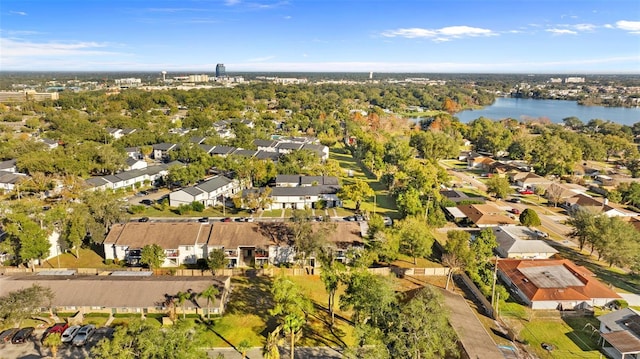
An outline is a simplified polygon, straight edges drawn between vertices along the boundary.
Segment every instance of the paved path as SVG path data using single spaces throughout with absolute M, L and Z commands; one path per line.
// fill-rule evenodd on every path
M 639 294 L 629 293 L 616 293 L 619 295 L 625 300 L 627 301 L 630 306 L 640 306 L 640 296 Z
M 445 303 L 449 309 L 451 317 L 450 322 L 469 357 L 475 359 L 493 359 L 504 358 L 503 354 L 498 348 L 495 342 L 486 330 L 466 301 L 462 296 L 442 289 L 441 291 L 445 297 Z

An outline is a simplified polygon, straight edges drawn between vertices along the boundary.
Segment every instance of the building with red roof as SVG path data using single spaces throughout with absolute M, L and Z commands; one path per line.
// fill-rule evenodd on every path
M 498 273 L 501 279 L 507 283 L 511 290 L 516 292 L 532 309 L 572 309 L 579 305 L 585 303 L 591 306 L 602 306 L 621 297 L 595 278 L 595 274 L 584 267 L 577 265 L 566 259 L 536 259 L 532 260 L 510 259 L 500 259 L 498 263 Z

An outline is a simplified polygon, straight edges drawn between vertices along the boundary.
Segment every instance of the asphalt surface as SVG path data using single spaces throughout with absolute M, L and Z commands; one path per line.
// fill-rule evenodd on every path
M 0 359 L 25 359 L 52 358 L 50 349 L 43 346 L 40 340 L 45 329 L 40 328 L 35 330 L 30 339 L 25 344 L 14 344 L 8 343 L 0 344 Z M 102 327 L 97 329 L 95 333 L 84 346 L 78 347 L 66 344 L 59 347 L 57 358 L 64 359 L 81 359 L 88 358 L 91 348 L 103 338 L 111 334 L 113 329 L 106 327 Z

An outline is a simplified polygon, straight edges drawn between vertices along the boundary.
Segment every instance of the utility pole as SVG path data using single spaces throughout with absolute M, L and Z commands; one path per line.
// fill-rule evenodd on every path
M 491 302 L 493 308 L 494 306 L 494 309 L 497 304 L 497 302 L 495 299 L 495 293 L 497 278 L 498 258 L 498 256 L 496 256 L 494 268 L 493 282 Z

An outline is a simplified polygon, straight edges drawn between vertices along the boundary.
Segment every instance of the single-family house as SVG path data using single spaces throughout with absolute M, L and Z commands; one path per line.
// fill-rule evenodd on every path
M 305 144 L 298 142 L 279 142 L 276 146 L 276 148 L 279 154 L 288 154 L 292 152 L 300 150 L 303 146 Z
M 640 311 L 630 308 L 625 308 L 597 317 L 600 322 L 599 330 L 602 341 L 602 348 L 609 357 L 616 359 L 640 359 Z
M 579 194 L 566 199 L 564 205 L 567 208 L 569 212 L 574 212 L 581 208 L 591 209 L 595 213 L 601 213 L 606 215 L 609 217 L 635 217 L 639 215 L 639 213 L 628 210 L 616 204 L 610 203 L 607 198 L 600 198 L 592 197 L 586 194 Z
M 273 152 L 277 152 L 276 146 L 278 142 L 279 141 L 273 140 L 265 140 L 257 139 L 253 142 L 259 151 Z
M 513 219 L 506 214 L 505 211 L 499 208 L 495 205 L 491 203 L 486 203 L 484 204 L 476 204 L 460 205 L 456 207 L 466 218 L 470 223 L 482 228 L 485 227 L 502 226 L 517 225 L 519 222 Z
M 184 188 L 170 193 L 169 198 L 170 206 L 176 207 L 185 204 L 189 204 L 193 202 L 200 202 L 206 206 L 215 206 L 222 202 L 224 198 L 232 196 L 240 191 L 240 184 L 238 180 L 233 180 L 219 175 L 204 181 L 194 186 Z
M 152 276 L 150 272 L 114 272 L 110 275 L 91 276 L 70 274 L 60 275 L 55 273 L 40 272 L 39 275 L 16 275 L 0 277 L 0 296 L 36 285 L 50 289 L 53 295 L 41 310 L 45 312 L 76 312 L 85 313 L 132 314 L 167 313 L 172 310 L 170 302 L 178 293 L 193 293 L 192 298 L 176 309 L 179 314 L 185 313 L 202 315 L 223 314 L 230 287 L 230 277 L 194 277 Z M 197 295 L 212 285 L 218 288 L 219 294 L 207 304 L 207 299 Z
M 473 202 L 484 203 L 486 198 L 480 196 L 476 196 L 470 197 L 465 193 L 461 191 L 455 190 L 440 190 L 440 194 L 446 199 L 455 203 L 466 202 Z
M 531 172 L 519 172 L 512 175 L 511 179 L 512 183 L 513 183 L 522 189 L 527 189 L 546 188 L 554 182 L 546 178 Z
M 527 227 L 521 226 L 499 226 L 491 228 L 494 234 L 498 245 L 494 250 L 503 258 L 530 259 L 547 259 L 559 252 L 543 241 L 538 239 L 538 235 L 534 231 Z
M 518 294 L 525 303 L 533 309 L 572 309 L 585 303 L 591 306 L 603 306 L 621 297 L 596 279 L 594 274 L 586 268 L 575 264 L 567 259 L 500 259 L 497 264 L 499 277 L 504 281 L 511 290 Z
M 475 156 L 471 156 L 467 157 L 467 169 L 477 169 L 485 171 L 490 171 L 491 167 L 496 161 L 492 158 L 480 155 Z

